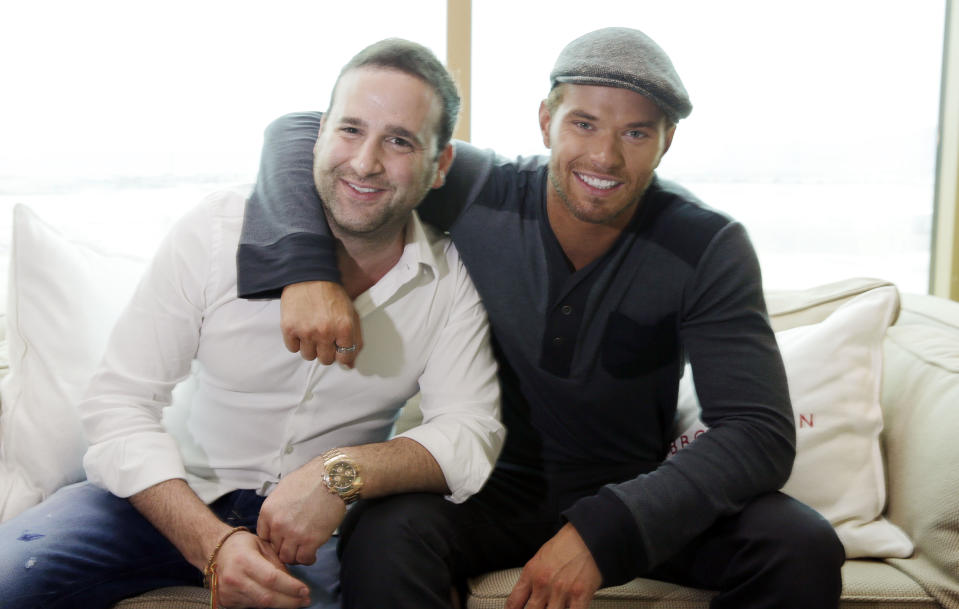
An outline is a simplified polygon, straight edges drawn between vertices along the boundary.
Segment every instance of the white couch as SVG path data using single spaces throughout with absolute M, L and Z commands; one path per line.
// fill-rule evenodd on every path
M 959 304 L 930 296 L 904 295 L 900 301 L 895 287 L 877 280 L 856 279 L 800 292 L 772 292 L 767 295 L 772 320 L 785 356 L 799 426 L 799 457 L 787 490 L 818 508 L 835 524 L 851 558 L 844 567 L 843 607 L 940 607 L 959 609 L 959 355 Z M 83 473 L 79 462 L 84 446 L 72 404 L 98 358 L 108 331 L 145 261 L 111 253 L 63 237 L 24 207 L 15 214 L 6 327 L 9 344 L 9 370 L 0 358 L 0 370 L 6 376 L 0 389 L 0 518 L 7 519 Z M 713 593 L 638 578 L 626 585 L 600 590 L 592 607 L 706 608 Z M 519 570 L 513 569 L 472 578 L 467 608 L 502 607 Z M 117 607 L 151 609 L 208 606 L 208 595 L 200 588 L 163 589 L 119 603 Z M 687 376 L 681 398 L 683 418 L 674 447 L 679 450 L 703 430 L 696 421 L 694 389 Z M 410 408 L 398 425 L 415 422 L 415 409 Z

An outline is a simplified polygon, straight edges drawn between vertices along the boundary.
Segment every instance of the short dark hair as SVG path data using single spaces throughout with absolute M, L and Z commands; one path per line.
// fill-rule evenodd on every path
M 432 87 L 442 103 L 442 112 L 437 130 L 437 155 L 443 151 L 451 139 L 457 120 L 461 102 L 456 86 L 447 70 L 431 51 L 418 43 L 398 38 L 388 38 L 372 44 L 355 55 L 341 70 L 331 95 L 330 108 L 333 104 L 339 80 L 349 71 L 364 67 L 377 67 L 397 70 L 420 79 Z

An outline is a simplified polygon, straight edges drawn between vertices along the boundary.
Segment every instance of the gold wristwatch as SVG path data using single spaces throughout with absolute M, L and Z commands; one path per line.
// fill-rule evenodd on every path
M 359 499 L 363 484 L 358 465 L 347 456 L 337 449 L 325 452 L 321 457 L 323 461 L 324 471 L 322 478 L 324 484 L 330 492 L 337 495 L 348 505 Z

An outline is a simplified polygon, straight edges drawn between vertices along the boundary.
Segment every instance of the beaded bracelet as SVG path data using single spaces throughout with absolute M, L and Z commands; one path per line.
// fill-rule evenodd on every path
M 216 558 L 220 549 L 227 540 L 234 534 L 241 531 L 249 531 L 248 527 L 244 526 L 239 526 L 232 529 L 221 538 L 211 553 L 206 567 L 204 571 L 204 586 L 210 589 L 210 609 L 219 609 L 218 590 L 217 591 L 218 580 L 216 570 Z

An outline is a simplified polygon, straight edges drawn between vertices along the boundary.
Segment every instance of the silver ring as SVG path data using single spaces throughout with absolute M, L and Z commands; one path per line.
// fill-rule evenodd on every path
M 348 347 L 339 346 L 334 342 L 336 353 L 350 353 L 356 351 L 358 345 L 354 344 Z

